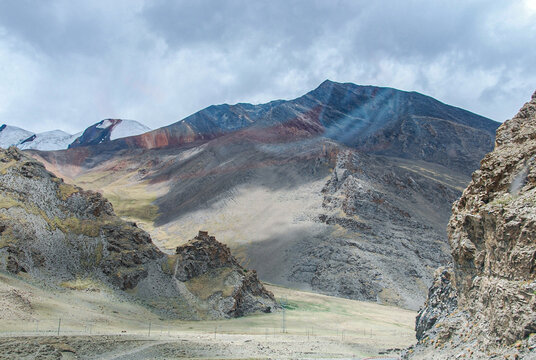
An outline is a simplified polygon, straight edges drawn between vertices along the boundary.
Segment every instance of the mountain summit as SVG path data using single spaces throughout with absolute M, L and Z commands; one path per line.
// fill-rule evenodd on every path
M 111 141 L 120 138 L 138 135 L 150 131 L 151 129 L 144 125 L 136 121 L 119 119 L 105 119 L 89 127 L 77 138 L 68 146 L 70 148 L 93 145 Z
M 254 137 L 262 137 L 265 141 L 285 142 L 320 136 L 366 152 L 429 161 L 470 171 L 479 165 L 478 148 L 492 146 L 496 122 L 462 109 L 444 104 L 430 97 L 414 92 L 407 92 L 389 88 L 370 86 L 361 86 L 350 83 L 338 83 L 326 80 L 318 88 L 294 100 L 280 100 L 258 105 L 240 103 L 233 105 L 226 104 L 210 106 L 176 123 L 133 137 L 125 138 L 114 144 L 115 148 L 161 148 L 181 146 L 190 143 L 206 141 L 231 133 L 242 132 Z

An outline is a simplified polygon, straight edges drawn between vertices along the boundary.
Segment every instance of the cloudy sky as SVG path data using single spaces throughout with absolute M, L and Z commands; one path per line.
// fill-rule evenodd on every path
M 50 1 L 0 0 L 0 122 L 39 132 L 58 128 L 74 133 L 104 118 L 124 118 L 138 120 L 153 128 L 167 125 L 211 104 L 244 102 L 259 103 L 281 98 L 289 100 L 317 87 L 324 79 L 392 87 L 424 93 L 443 101 L 501 121 L 513 116 L 536 88 L 536 0 L 415 1 L 305 0 L 178 0 Z

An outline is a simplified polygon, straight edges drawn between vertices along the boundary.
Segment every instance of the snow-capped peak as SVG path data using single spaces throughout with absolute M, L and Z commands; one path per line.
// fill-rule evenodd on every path
M 114 140 L 120 138 L 139 135 L 152 130 L 150 128 L 136 121 L 132 120 L 120 120 L 120 122 L 115 125 L 112 131 L 110 136 L 110 140 Z
M 81 135 L 81 133 L 79 133 L 72 135 L 61 130 L 53 130 L 33 135 L 34 139 L 29 138 L 23 141 L 17 146 L 21 149 L 32 149 L 45 151 L 49 151 L 66 149 L 70 143 L 72 143 L 75 139 Z
M 49 151 L 66 149 L 70 147 L 93 145 L 125 137 L 134 136 L 150 131 L 150 128 L 134 120 L 110 119 L 105 119 L 89 127 L 83 132 L 72 135 L 61 130 L 55 130 L 39 133 L 34 133 L 17 127 L 4 124 L 0 126 L 0 147 L 6 148 L 13 145 L 18 147 L 23 150 L 30 149 Z
M 34 133 L 28 131 L 14 126 L 4 124 L 0 126 L 0 147 L 7 148 L 14 145 L 17 146 L 21 142 L 31 137 Z

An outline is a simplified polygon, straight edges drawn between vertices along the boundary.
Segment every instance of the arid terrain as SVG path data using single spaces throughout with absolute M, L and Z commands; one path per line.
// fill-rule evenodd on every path
M 414 326 L 415 312 L 389 306 L 338 298 L 273 286 L 267 286 L 285 306 L 285 310 L 269 314 L 260 314 L 234 319 L 209 321 L 189 321 L 167 320 L 156 315 L 141 305 L 121 300 L 111 291 L 104 289 L 98 291 L 65 289 L 52 292 L 17 277 L 1 274 L 0 279 L 1 306 L 0 315 L 0 358 L 79 359 L 119 359 L 164 358 L 232 359 L 361 358 L 378 356 L 385 352 L 396 358 L 396 352 L 388 350 L 405 348 L 414 342 Z M 7 307 L 5 301 L 10 301 L 11 306 Z

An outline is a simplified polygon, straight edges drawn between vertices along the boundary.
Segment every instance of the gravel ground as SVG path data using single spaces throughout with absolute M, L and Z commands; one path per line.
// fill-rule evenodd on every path
M 356 344 L 345 343 L 327 338 L 317 338 L 308 340 L 302 336 L 282 336 L 270 337 L 246 335 L 219 335 L 215 338 L 207 334 L 183 334 L 174 336 L 156 339 L 128 336 L 60 336 L 10 337 L 0 338 L 0 359 L 85 359 L 92 360 L 101 359 L 106 360 L 173 359 L 364 359 L 359 355 L 363 350 Z M 398 359 L 397 355 L 393 354 L 382 359 Z

